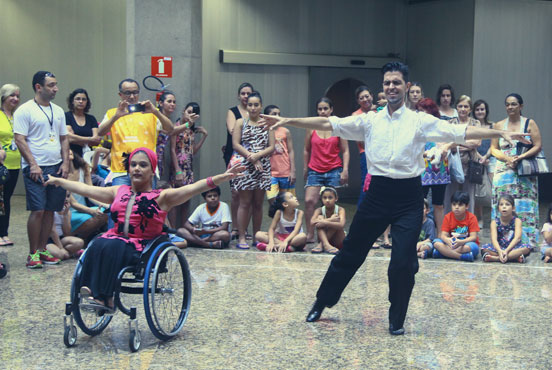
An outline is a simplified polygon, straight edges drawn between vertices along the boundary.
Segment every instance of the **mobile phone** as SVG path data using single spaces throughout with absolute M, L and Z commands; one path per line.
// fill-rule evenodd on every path
M 142 112 L 146 111 L 145 110 L 145 105 L 139 104 L 140 103 L 136 104 L 132 104 L 128 105 L 128 109 L 129 113 Z
M 200 113 L 200 106 L 198 105 L 193 105 L 192 108 L 192 112 L 195 114 L 199 115 Z

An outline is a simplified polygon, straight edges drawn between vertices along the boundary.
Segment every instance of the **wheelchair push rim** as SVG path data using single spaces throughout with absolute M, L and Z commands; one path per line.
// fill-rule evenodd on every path
M 178 334 L 184 325 L 189 313 L 191 301 L 191 278 L 188 264 L 182 252 L 179 248 L 169 243 L 163 243 L 157 247 L 147 265 L 144 280 L 144 306 L 146 319 L 153 334 L 161 340 L 167 340 Z

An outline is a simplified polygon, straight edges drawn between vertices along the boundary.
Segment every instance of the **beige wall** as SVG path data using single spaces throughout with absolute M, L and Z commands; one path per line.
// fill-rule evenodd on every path
M 355 0 L 342 2 L 327 0 L 280 0 L 204 0 L 202 11 L 202 122 L 210 129 L 206 144 L 209 150 L 202 150 L 200 164 L 200 176 L 223 170 L 221 147 L 226 141 L 225 119 L 228 108 L 237 104 L 237 86 L 246 80 L 262 93 L 265 105 L 274 104 L 280 106 L 283 114 L 290 116 L 306 116 L 309 112 L 309 67 L 242 65 L 224 65 L 219 63 L 218 49 L 249 51 L 349 55 L 385 56 L 389 53 L 405 54 L 405 2 L 400 0 L 393 1 Z M 302 171 L 302 153 L 304 130 L 293 130 L 297 169 L 300 179 Z M 303 180 L 298 179 L 298 191 L 302 193 Z M 379 14 L 386 14 L 385 22 L 378 22 Z
M 13 83 L 20 85 L 22 102 L 33 97 L 31 82 L 33 74 L 38 70 L 49 70 L 55 74 L 59 83 L 59 91 L 54 102 L 66 109 L 66 97 L 74 88 L 83 87 L 89 92 L 92 103 L 91 113 L 100 121 L 107 108 L 113 106 L 117 98 L 117 83 L 125 77 L 126 65 L 126 9 L 124 0 L 3 0 L 0 21 L 2 32 L 0 39 L 0 48 L 2 55 L 0 59 L 0 84 Z M 19 181 L 16 193 L 23 193 L 23 182 Z
M 490 105 L 491 119 L 496 121 L 505 118 L 504 97 L 511 92 L 518 92 L 524 99 L 523 115 L 535 119 L 539 126 L 543 140 L 543 146 L 548 159 L 548 163 L 552 165 L 552 125 L 550 121 L 552 114 L 552 52 L 552 2 L 542 1 L 495 0 L 477 0 L 476 4 L 475 19 L 473 90 L 474 98 L 485 98 Z
M 452 84 L 457 98 L 462 94 L 471 94 L 474 24 L 473 18 L 474 10 L 474 0 L 449 0 L 447 1 L 432 1 L 408 6 L 407 59 L 411 72 L 410 79 L 421 83 L 424 89 L 425 96 L 436 100 L 436 91 L 440 85 L 446 83 Z

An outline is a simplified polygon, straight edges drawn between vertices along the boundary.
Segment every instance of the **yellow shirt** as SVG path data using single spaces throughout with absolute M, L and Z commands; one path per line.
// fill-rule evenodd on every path
M 13 131 L 13 120 L 8 119 L 7 115 L 2 111 L 0 111 L 0 143 L 2 147 L 6 153 L 6 158 L 4 164 L 7 169 L 13 170 L 21 168 L 21 156 L 19 151 L 15 143 Z
M 137 112 L 121 117 L 115 122 L 111 128 L 111 137 L 112 141 L 111 158 L 112 161 L 111 166 L 112 171 L 116 173 L 125 173 L 126 171 L 124 167 L 122 154 L 126 153 L 130 154 L 134 149 L 141 147 L 145 147 L 150 149 L 155 152 L 157 139 L 157 119 L 155 115 L 151 113 L 145 113 Z M 106 112 L 104 121 L 109 119 L 115 115 L 117 108 L 112 108 Z

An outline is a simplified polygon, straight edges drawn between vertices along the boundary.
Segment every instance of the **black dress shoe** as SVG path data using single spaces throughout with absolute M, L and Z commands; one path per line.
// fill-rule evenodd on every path
M 306 320 L 306 322 L 314 322 L 319 320 L 323 311 L 325 307 L 325 305 L 320 303 L 316 301 L 313 306 L 311 310 L 308 314 Z
M 395 329 L 392 323 L 391 325 L 390 323 L 389 327 L 389 331 L 391 335 L 404 335 L 405 333 L 405 331 L 404 327 L 400 327 L 399 329 Z

